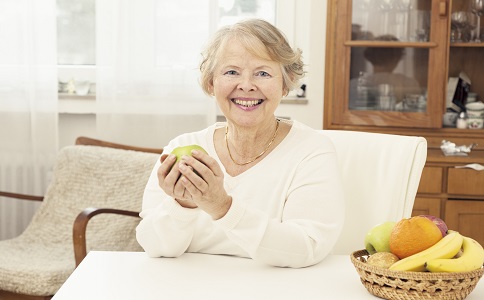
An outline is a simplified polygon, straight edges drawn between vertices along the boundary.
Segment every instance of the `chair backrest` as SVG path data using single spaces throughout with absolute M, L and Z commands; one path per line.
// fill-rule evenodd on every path
M 76 139 L 75 144 L 78 145 L 87 145 L 105 147 L 137 151 L 141 152 L 154 153 L 160 154 L 163 152 L 163 148 L 154 148 L 140 147 L 136 146 L 117 143 L 96 139 L 88 137 L 81 136 Z
M 160 154 L 149 153 L 104 147 L 76 145 L 65 147 L 59 152 L 53 174 L 52 180 L 46 192 L 43 203 L 22 235 L 32 240 L 43 240 L 47 244 L 59 243 L 59 247 L 65 247 L 71 254 L 72 244 L 72 226 L 77 215 L 87 207 L 108 208 L 136 211 L 140 211 L 144 189 L 154 165 Z M 87 242 L 88 250 L 141 250 L 135 239 L 135 227 L 140 220 L 123 216 L 109 214 L 96 216 L 89 224 L 87 228 Z
M 364 249 L 364 239 L 368 230 L 377 224 L 387 221 L 397 221 L 411 216 L 413 206 L 423 168 L 425 164 L 427 151 L 427 141 L 422 137 L 405 136 L 385 134 L 338 130 L 322 130 L 321 133 L 329 137 L 335 146 L 342 179 L 345 190 L 346 214 L 342 234 L 332 252 L 336 254 L 349 254 L 354 251 Z

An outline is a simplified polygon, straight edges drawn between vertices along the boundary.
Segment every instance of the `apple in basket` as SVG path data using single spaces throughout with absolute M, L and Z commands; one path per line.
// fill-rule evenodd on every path
M 365 237 L 365 242 L 364 240 L 365 247 L 369 254 L 373 254 L 377 252 L 390 252 L 389 241 L 390 236 L 393 228 L 397 222 L 390 221 L 385 222 L 375 226 L 368 231 Z

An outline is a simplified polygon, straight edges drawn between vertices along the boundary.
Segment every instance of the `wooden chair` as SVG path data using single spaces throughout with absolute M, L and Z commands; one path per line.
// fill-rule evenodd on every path
M 59 153 L 54 170 L 53 179 L 44 196 L 34 196 L 0 191 L 0 197 L 8 197 L 24 200 L 43 201 L 26 230 L 18 237 L 0 242 L 0 300 L 13 299 L 50 299 L 90 250 L 141 251 L 141 247 L 136 243 L 135 228 L 138 224 L 144 187 L 155 163 L 163 149 L 137 147 L 114 143 L 83 137 L 76 139 L 76 145 L 63 148 Z

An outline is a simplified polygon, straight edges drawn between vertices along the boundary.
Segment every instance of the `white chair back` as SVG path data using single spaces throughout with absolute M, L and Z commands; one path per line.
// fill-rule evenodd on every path
M 345 192 L 346 211 L 345 222 L 341 236 L 333 250 L 333 254 L 349 254 L 357 250 L 364 249 L 364 239 L 368 230 L 377 224 L 387 221 L 397 221 L 411 216 L 413 206 L 423 168 L 425 164 L 427 151 L 427 142 L 423 137 L 419 137 L 339 130 L 324 130 L 320 132 L 332 140 L 336 150 Z

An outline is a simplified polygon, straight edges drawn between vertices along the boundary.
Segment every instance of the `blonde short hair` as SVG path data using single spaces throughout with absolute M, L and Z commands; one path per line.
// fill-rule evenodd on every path
M 201 77 L 201 85 L 203 90 L 206 94 L 210 94 L 210 87 L 213 86 L 214 71 L 217 65 L 218 56 L 229 40 L 235 39 L 243 44 L 249 52 L 263 59 L 270 59 L 281 64 L 281 68 L 283 76 L 283 88 L 288 92 L 296 87 L 298 82 L 305 75 L 304 66 L 302 59 L 302 51 L 299 49 L 292 49 L 282 32 L 270 23 L 266 21 L 258 19 L 247 19 L 230 26 L 226 26 L 218 30 L 202 54 L 202 61 L 200 65 Z

